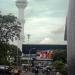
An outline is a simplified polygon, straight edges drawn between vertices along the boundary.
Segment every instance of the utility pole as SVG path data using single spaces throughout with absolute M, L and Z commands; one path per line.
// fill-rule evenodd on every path
M 29 51 L 28 56 L 29 54 L 28 58 L 29 57 L 28 61 L 28 65 L 30 65 L 30 50 L 28 46 Z M 32 35 L 28 34 L 27 33 L 28 40 L 28 44 L 29 46 L 30 36 Z M 30 68 L 30 67 L 29 66 L 29 68 Z

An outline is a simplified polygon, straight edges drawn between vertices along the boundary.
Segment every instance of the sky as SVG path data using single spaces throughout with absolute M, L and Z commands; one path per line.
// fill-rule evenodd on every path
M 25 9 L 25 13 L 24 11 L 25 17 L 25 21 L 24 30 L 25 28 L 24 33 L 25 36 L 24 43 L 26 43 L 27 45 L 28 41 L 27 34 L 31 34 L 30 35 L 29 43 L 34 44 L 66 44 L 66 42 L 64 40 L 64 33 L 65 27 L 66 17 L 68 9 L 68 0 L 28 0 L 28 3 L 26 8 Z M 16 16 L 18 16 L 18 10 L 15 4 L 15 1 L 17 0 L 0 0 L 0 12 L 1 10 L 2 14 L 6 14 L 11 13 Z

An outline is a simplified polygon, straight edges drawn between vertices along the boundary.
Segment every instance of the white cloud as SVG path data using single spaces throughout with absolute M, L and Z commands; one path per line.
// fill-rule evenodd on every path
M 60 40 L 59 40 L 55 39 L 57 40 L 50 38 L 47 37 L 43 39 L 40 41 L 40 44 L 67 44 L 67 42 Z
M 65 26 L 62 26 L 60 27 L 51 33 L 56 34 L 64 34 L 64 32 Z
M 52 44 L 56 43 L 55 40 L 54 40 L 50 38 L 45 38 L 41 40 L 40 43 L 41 44 Z

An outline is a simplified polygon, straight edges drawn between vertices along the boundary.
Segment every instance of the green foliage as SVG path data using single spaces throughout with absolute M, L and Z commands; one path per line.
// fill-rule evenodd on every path
M 68 75 L 67 69 L 64 65 L 64 68 L 59 72 L 63 75 Z
M 55 61 L 59 60 L 63 62 L 64 63 L 68 62 L 67 61 L 67 50 L 55 50 L 53 56 L 53 61 Z
M 61 61 L 55 61 L 54 63 L 53 61 L 53 66 L 58 70 L 62 69 L 64 67 L 64 63 Z
M 58 71 L 63 75 L 67 75 L 67 69 L 65 65 L 67 62 L 67 50 L 55 50 L 53 54 L 53 65 L 56 69 Z
M 53 65 L 56 69 L 58 71 L 63 75 L 67 75 L 67 69 L 65 65 L 62 61 L 55 61 L 54 60 Z
M 17 56 L 17 51 L 18 53 L 18 59 L 20 60 L 21 55 L 22 53 L 18 47 L 14 45 L 12 45 L 5 43 L 0 43 L 0 64 L 6 64 L 4 65 L 9 64 L 10 64 L 10 60 L 11 61 L 10 58 L 14 58 L 12 59 L 16 60 Z M 14 61 L 12 62 L 13 64 L 14 62 Z M 16 62 L 17 61 L 15 61 L 15 62 Z
M 10 62 L 10 58 L 14 58 L 15 60 L 17 53 L 16 53 L 18 49 L 18 55 L 21 56 L 21 52 L 19 48 L 16 47 L 18 46 L 10 45 L 9 44 L 9 40 L 13 41 L 15 39 L 20 39 L 20 35 L 21 29 L 20 23 L 18 22 L 17 17 L 16 17 L 13 15 L 8 14 L 10 15 L 1 15 L 0 13 L 0 64 L 9 64 Z
M 21 54 L 22 54 L 20 50 L 17 46 L 13 45 L 10 45 L 10 49 L 9 53 L 11 57 L 16 57 L 17 53 L 18 50 L 18 55 L 21 56 Z
M 20 34 L 21 28 L 20 23 L 17 21 L 17 17 L 16 17 L 12 15 L 0 15 L 0 42 L 5 42 L 6 43 L 10 41 L 8 40 L 12 40 L 12 42 L 14 38 L 20 38 Z
M 9 52 L 10 58 L 13 58 L 12 64 L 13 64 L 17 63 L 17 59 L 18 57 L 18 61 L 20 64 L 20 60 L 22 53 L 18 47 L 14 45 L 10 45 L 10 49 Z
M 9 45 L 4 43 L 0 43 L 0 64 L 9 64 L 8 57 L 9 57 L 8 53 L 9 47 Z

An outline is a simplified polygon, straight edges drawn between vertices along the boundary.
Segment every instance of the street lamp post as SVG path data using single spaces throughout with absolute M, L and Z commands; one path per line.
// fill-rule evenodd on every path
M 29 55 L 30 63 L 29 61 L 30 67 L 31 70 L 31 51 L 37 48 L 32 48 L 30 49 L 29 50 Z
M 28 52 L 29 57 L 28 61 L 28 65 L 30 65 L 30 49 L 28 47 L 29 50 L 29 54 Z M 28 46 L 29 44 L 30 38 L 30 34 L 27 34 L 28 42 Z
M 36 48 L 33 48 L 29 50 L 29 53 L 30 63 L 31 65 L 31 51 L 35 49 Z
M 29 49 L 29 53 L 27 54 L 29 54 L 29 58 L 28 63 L 30 66 L 31 62 L 31 51 L 36 48 L 31 48 L 33 49 Z M 32 35 L 28 34 L 27 33 L 28 40 L 28 44 L 29 46 L 30 36 Z
M 17 68 L 18 66 L 18 47 L 17 49 Z
M 28 39 L 28 43 L 29 45 L 30 37 L 32 35 L 29 34 L 27 34 Z

